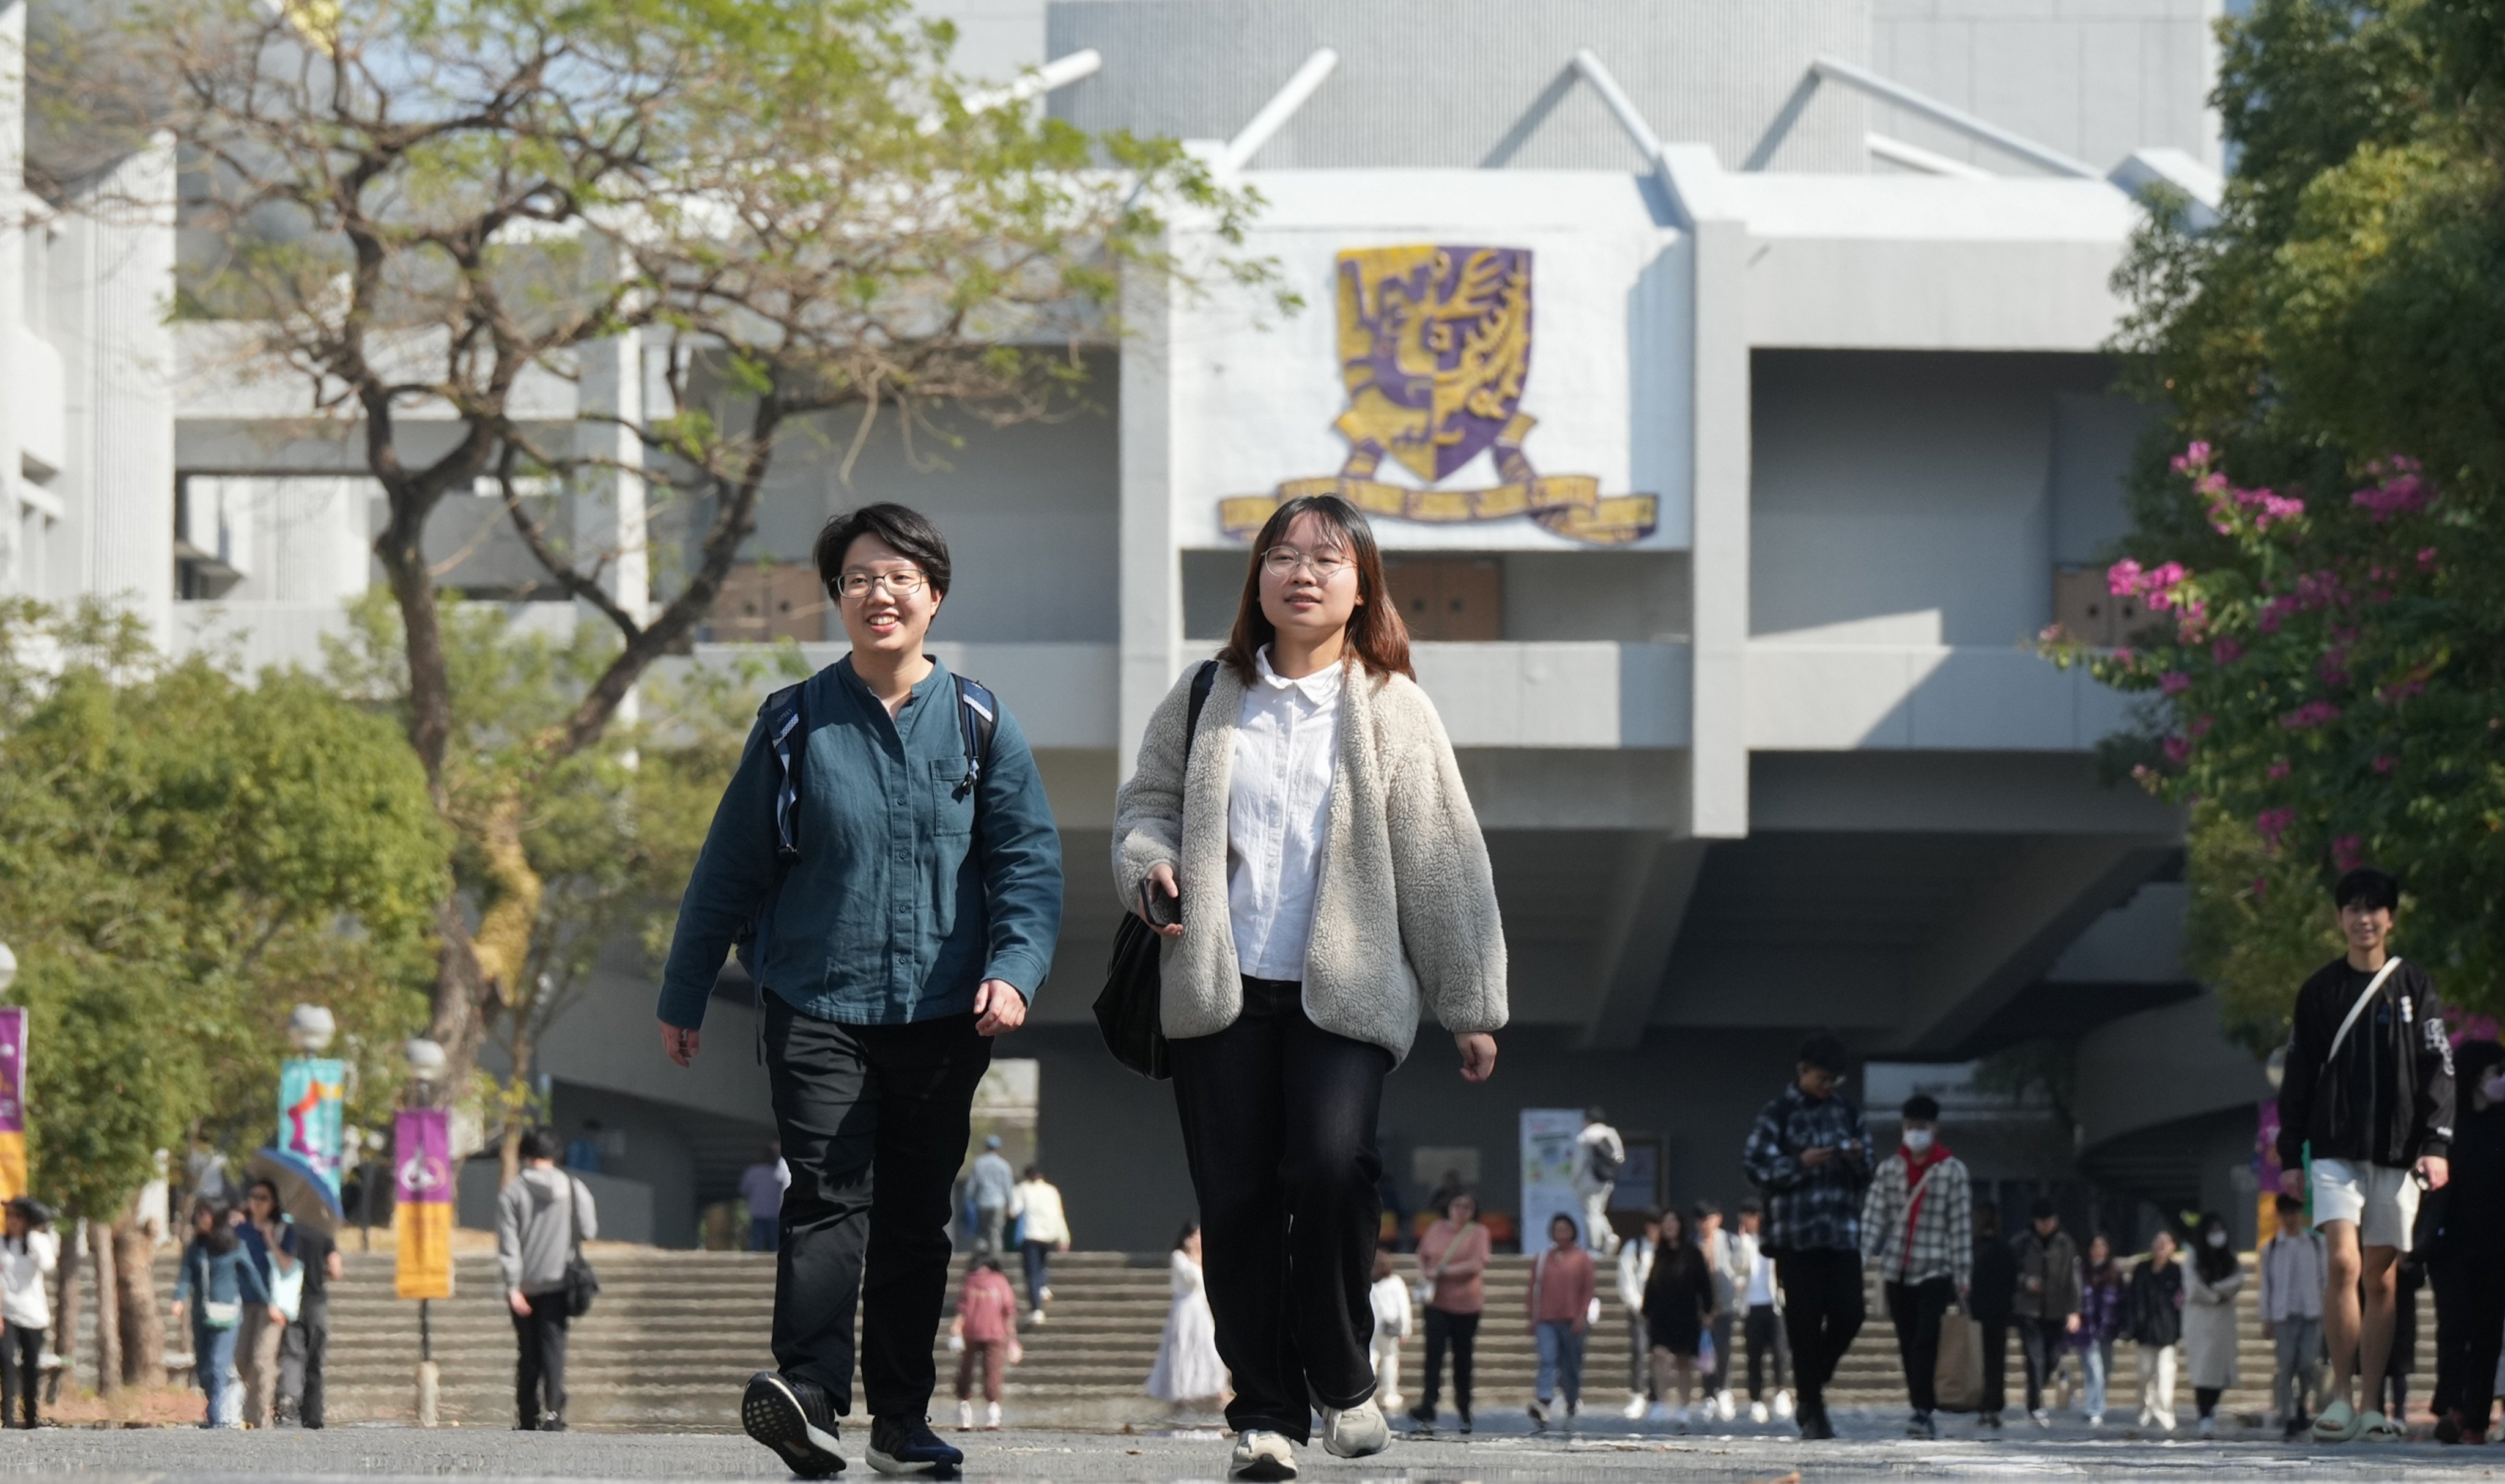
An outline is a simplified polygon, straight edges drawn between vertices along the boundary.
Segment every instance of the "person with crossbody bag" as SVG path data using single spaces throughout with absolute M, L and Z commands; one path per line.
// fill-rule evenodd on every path
M 1939 1105 L 1928 1095 L 1917 1094 L 1903 1104 L 1901 1142 L 1895 1157 L 1881 1163 L 1866 1194 L 1860 1227 L 1864 1257 L 1878 1263 L 1889 1317 L 1894 1326 L 1912 1410 L 1907 1436 L 1936 1438 L 1937 1368 L 1944 1322 L 1953 1310 L 1963 1325 L 1958 1305 L 1970 1290 L 1973 1250 L 1971 1187 L 1966 1168 L 1937 1138 Z
M 595 1288 L 581 1244 L 597 1236 L 596 1207 L 582 1183 L 555 1166 L 556 1139 L 547 1129 L 532 1128 L 522 1135 L 519 1151 L 524 1167 L 498 1195 L 498 1251 L 502 1277 L 517 1338 L 516 1401 L 518 1431 L 564 1431 L 566 1398 L 564 1376 L 570 1321 L 586 1309 Z
M 2455 1096 L 2450 1027 L 2426 972 L 2388 951 L 2399 884 L 2384 871 L 2363 866 L 2344 874 L 2334 891 L 2334 907 L 2347 951 L 2308 979 L 2296 999 L 2279 1097 L 2278 1154 L 2288 1194 L 2311 1193 L 2313 1220 L 2325 1239 L 2327 1264 L 2322 1326 L 2334 1375 L 2311 1433 L 2316 1442 L 2401 1442 L 2406 1432 L 2373 1403 L 2391 1348 L 2397 1292 L 2396 1263 L 2410 1250 L 2420 1191 L 2441 1188 L 2449 1180 Z M 2351 1398 L 2353 1381 L 2371 1376 L 2361 1408 Z

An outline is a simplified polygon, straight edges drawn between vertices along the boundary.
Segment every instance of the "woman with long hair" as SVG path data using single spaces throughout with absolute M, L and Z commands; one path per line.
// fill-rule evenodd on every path
M 1326 494 L 1285 501 L 1256 537 L 1231 637 L 1212 671 L 1187 671 L 1148 722 L 1134 775 L 1117 796 L 1112 854 L 1119 899 L 1166 935 L 1161 1020 L 1172 1048 L 1175 1091 L 1204 1229 L 1217 1344 L 1234 1376 L 1235 1477 L 1288 1479 L 1319 1404 L 1325 1447 L 1339 1457 L 1364 1457 L 1388 1447 L 1390 1431 L 1373 1397 L 1368 1293 L 1381 1212 L 1378 1126 L 1384 1078 L 1410 1048 L 1423 1007 L 1453 1035 L 1465 1080 L 1485 1081 L 1506 1015 L 1505 953 L 1489 860 L 1447 734 L 1410 669 L 1407 640 L 1366 518 L 1349 502 Z
M 1704 1335 L 1712 1321 L 1715 1295 L 1710 1266 L 1683 1216 L 1676 1210 L 1664 1211 L 1650 1276 L 1644 1290 L 1644 1315 L 1654 1375 L 1654 1389 L 1666 1403 L 1675 1392 L 1677 1400 L 1672 1419 L 1682 1431 L 1692 1420 L 1691 1409 Z
M 1228 1373 L 1216 1346 L 1215 1325 L 1206 1290 L 1201 1228 L 1197 1221 L 1184 1222 L 1170 1252 L 1170 1309 L 1147 1387 L 1149 1395 L 1181 1411 L 1228 1396 Z
M 242 1429 L 241 1395 L 235 1372 L 236 1339 L 247 1305 L 258 1308 L 271 1324 L 281 1320 L 235 1229 L 233 1210 L 223 1203 L 204 1199 L 194 1205 L 192 1218 L 194 1234 L 183 1254 L 170 1309 L 172 1321 L 179 1325 L 189 1313 L 196 1377 L 206 1400 L 205 1429 Z
M 2201 1436 L 2209 1437 L 2216 1434 L 2216 1405 L 2225 1391 L 2237 1385 L 2239 1338 L 2236 1300 L 2244 1281 L 2240 1260 L 2224 1219 L 2215 1212 L 2204 1213 L 2193 1234 L 2191 1267 L 2185 1277 L 2182 1326 L 2183 1366 L 2194 1389 Z
M 2080 1324 L 2071 1340 L 2080 1353 L 2086 1383 L 2084 1403 L 2090 1428 L 2102 1427 L 2113 1371 L 2115 1342 L 2122 1332 L 2126 1273 L 2114 1254 L 2109 1237 L 2100 1232 L 2092 1236 L 2084 1258 Z

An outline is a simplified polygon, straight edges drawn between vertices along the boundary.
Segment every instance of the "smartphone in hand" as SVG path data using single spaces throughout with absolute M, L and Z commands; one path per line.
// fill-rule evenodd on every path
M 1152 883 L 1144 882 L 1140 889 L 1144 917 L 1152 926 L 1161 928 L 1175 926 L 1181 923 L 1179 897 L 1171 897 L 1155 890 Z

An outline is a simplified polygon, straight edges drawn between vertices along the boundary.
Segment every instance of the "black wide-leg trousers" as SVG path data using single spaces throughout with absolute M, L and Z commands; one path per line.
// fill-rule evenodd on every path
M 1386 1048 L 1320 1030 L 1304 1015 L 1298 984 L 1246 978 L 1244 1015 L 1221 1033 L 1172 1042 L 1173 1078 L 1189 1168 L 1199 1204 L 1207 1286 L 1220 1357 L 1230 1368 L 1236 1395 L 1226 1413 L 1230 1428 L 1276 1431 L 1300 1443 L 1310 1440 L 1312 1406 L 1349 1407 L 1373 1396 L 1370 1290 L 1382 1210 L 1377 1131 L 1383 1085 L 1394 1060 Z
M 862 1318 L 861 1368 L 870 1415 L 925 1418 L 936 1380 L 932 1343 L 950 1283 L 950 1191 L 969 1146 L 971 1101 L 993 1052 L 971 1013 L 901 1025 L 863 1026 L 814 1019 L 768 993 L 765 1021 L 766 1059 L 780 1146 L 793 1179 L 781 1206 L 772 1345 L 779 1370 L 823 1386 L 836 1416 L 851 1415 L 857 1306 Z

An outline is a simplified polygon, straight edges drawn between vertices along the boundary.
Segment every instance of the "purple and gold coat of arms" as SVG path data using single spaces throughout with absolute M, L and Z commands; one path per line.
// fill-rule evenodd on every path
M 1480 521 L 1524 515 L 1561 536 L 1600 545 L 1623 545 L 1650 534 L 1658 519 L 1658 500 L 1649 494 L 1602 497 L 1591 476 L 1536 476 L 1521 446 L 1536 420 L 1519 409 L 1529 373 L 1532 338 L 1532 254 L 1528 249 L 1463 245 L 1410 245 L 1344 251 L 1336 260 L 1335 292 L 1340 368 L 1350 406 L 1333 425 L 1349 441 L 1350 452 L 1339 476 L 1284 480 L 1272 494 L 1221 500 L 1220 524 L 1232 538 L 1252 536 L 1285 499 L 1316 493 L 1338 493 L 1371 513 L 1436 523 Z M 1431 486 L 1461 470 L 1483 450 L 1492 450 L 1502 483 L 1476 491 L 1405 487 L 1372 478 L 1387 455 Z

